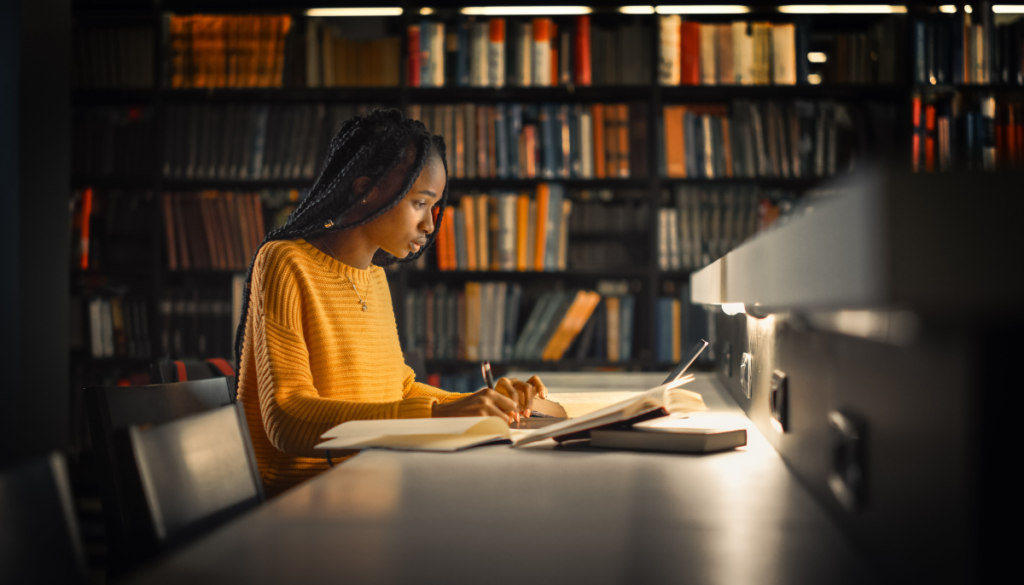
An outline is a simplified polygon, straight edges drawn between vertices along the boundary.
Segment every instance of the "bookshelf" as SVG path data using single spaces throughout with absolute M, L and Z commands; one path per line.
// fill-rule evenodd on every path
M 439 108 L 454 104 L 542 106 L 546 104 L 626 104 L 643 106 L 643 171 L 626 178 L 585 178 L 572 174 L 555 179 L 527 178 L 451 178 L 454 204 L 462 194 L 533 191 L 540 182 L 560 183 L 576 205 L 582 193 L 611 191 L 613 201 L 621 201 L 623 192 L 641 192 L 647 215 L 645 229 L 622 235 L 604 235 L 639 253 L 643 260 L 626 266 L 572 267 L 556 271 L 499 271 L 439 270 L 433 252 L 419 268 L 405 267 L 389 274 L 400 333 L 409 317 L 402 299 L 411 291 L 443 285 L 455 291 L 470 282 L 517 284 L 530 294 L 556 289 L 592 288 L 606 280 L 636 296 L 633 353 L 628 361 L 569 357 L 559 361 L 515 361 L 498 366 L 546 370 L 605 367 L 638 370 L 665 368 L 667 360 L 659 352 L 659 298 L 685 295 L 689 272 L 740 242 L 737 235 L 691 261 L 660 263 L 660 209 L 675 207 L 679 192 L 708 193 L 709 201 L 730 201 L 745 189 L 783 209 L 823 178 L 814 174 L 755 173 L 749 177 L 707 176 L 668 177 L 662 168 L 665 106 L 727 106 L 742 101 L 758 104 L 839 103 L 861 108 L 849 131 L 873 134 L 858 145 L 857 164 L 874 157 L 909 166 L 915 128 L 911 116 L 914 97 L 962 94 L 1022 96 L 1021 86 L 915 85 L 912 22 L 938 15 L 938 5 L 908 4 L 906 15 L 848 14 L 799 15 L 779 13 L 774 6 L 752 6 L 750 14 L 686 15 L 683 20 L 722 26 L 737 20 L 797 25 L 804 51 L 835 55 L 839 45 L 864 48 L 859 39 L 881 23 L 892 33 L 891 70 L 883 83 L 864 83 L 864 74 L 802 63 L 797 72 L 821 76 L 822 84 L 764 85 L 666 85 L 659 82 L 660 14 L 620 14 L 617 5 L 591 4 L 590 23 L 603 34 L 631 26 L 650 33 L 637 36 L 637 52 L 653 59 L 642 68 L 647 81 L 627 84 L 481 87 L 477 86 L 412 87 L 409 82 L 407 30 L 425 21 L 457 24 L 459 4 L 434 4 L 430 15 L 421 15 L 419 4 L 401 3 L 402 15 L 378 18 L 372 26 L 386 36 L 399 36 L 398 84 L 390 87 L 301 87 L 294 73 L 283 73 L 284 87 L 171 89 L 162 82 L 171 49 L 162 39 L 165 14 L 292 16 L 292 32 L 310 26 L 304 8 L 293 3 L 165 1 L 127 10 L 89 2 L 76 2 L 74 16 L 77 29 L 132 27 L 150 44 L 139 48 L 152 56 L 150 87 L 115 88 L 93 83 L 72 93 L 76 113 L 103 108 L 138 109 L 151 118 L 155 149 L 150 163 L 134 167 L 141 172 L 74 175 L 71 187 L 101 192 L 150 193 L 158 204 L 162 193 L 214 191 L 244 193 L 301 191 L 313 183 L 308 177 L 244 179 L 223 177 L 187 178 L 161 170 L 168 157 L 168 115 L 193 108 L 213 108 L 217 112 L 258 108 L 349 107 L 368 103 L 397 107 L 408 113 L 412 107 Z M 169 270 L 162 214 L 158 208 L 138 240 L 147 251 L 147 262 L 129 267 L 93 267 L 72 273 L 73 293 L 84 298 L 92 294 L 122 294 L 146 299 L 148 327 L 143 334 L 152 349 L 147 358 L 90 358 L 88 342 L 72 352 L 80 374 L 77 385 L 123 376 L 160 355 L 167 342 L 161 333 L 160 294 L 166 290 L 199 291 L 222 300 L 229 297 L 233 271 L 204 269 Z M 428 359 L 428 371 L 450 374 L 476 366 L 471 360 Z M 690 335 L 702 335 L 700 313 L 681 305 L 679 319 L 689 324 Z M 602 241 L 602 233 L 569 232 L 569 247 Z M 530 18 L 507 17 L 506 47 L 512 47 L 514 28 Z M 267 230 L 284 203 L 278 202 L 263 209 Z M 561 31 L 570 30 L 574 16 L 553 16 Z M 611 77 L 626 78 L 621 65 Z M 594 58 L 612 59 L 606 51 Z

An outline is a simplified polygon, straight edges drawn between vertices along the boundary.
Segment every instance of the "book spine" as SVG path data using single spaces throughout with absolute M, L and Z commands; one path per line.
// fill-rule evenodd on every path
M 409 87 L 421 87 L 421 59 L 422 55 L 420 38 L 421 34 L 419 25 L 410 25 L 407 30 L 408 53 L 407 70 L 407 83 Z
M 488 52 L 488 85 L 495 87 L 503 87 L 506 77 L 505 68 L 505 50 L 506 22 L 504 18 L 493 18 L 489 21 Z
M 551 20 L 546 18 L 536 18 L 533 20 L 532 49 L 533 69 L 532 86 L 551 86 L 551 63 L 550 34 Z
M 680 58 L 681 54 L 680 43 L 680 30 L 681 18 L 677 15 L 661 15 L 659 19 L 659 60 L 658 65 L 659 83 L 663 85 L 672 86 L 680 84 Z
M 591 70 L 591 46 L 590 17 L 587 15 L 576 16 L 576 24 L 574 40 L 574 84 L 582 86 L 590 86 L 592 81 Z
M 701 85 L 701 27 L 699 23 L 686 21 L 681 23 L 679 37 L 680 53 L 680 85 Z

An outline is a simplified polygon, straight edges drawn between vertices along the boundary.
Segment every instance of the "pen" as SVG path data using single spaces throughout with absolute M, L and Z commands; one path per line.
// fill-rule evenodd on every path
M 483 361 L 481 364 L 481 370 L 483 377 L 488 389 L 494 390 L 494 381 L 493 376 L 490 365 L 488 361 Z

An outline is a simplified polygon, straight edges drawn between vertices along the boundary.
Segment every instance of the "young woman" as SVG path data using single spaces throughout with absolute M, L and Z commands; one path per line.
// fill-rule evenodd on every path
M 433 241 L 448 196 L 444 140 L 430 134 L 419 121 L 405 120 L 397 110 L 377 110 L 345 122 L 331 141 L 324 166 L 308 197 L 294 210 L 283 227 L 269 233 L 255 257 L 246 280 L 247 291 L 236 339 L 239 399 L 243 402 L 260 471 L 268 496 L 272 496 L 328 468 L 324 455 L 313 448 L 324 431 L 347 420 L 492 415 L 513 419 L 529 414 L 533 398 L 547 393 L 537 376 L 526 382 L 501 378 L 494 389 L 467 395 L 449 393 L 418 382 L 402 357 L 389 287 L 381 265 L 416 259 Z

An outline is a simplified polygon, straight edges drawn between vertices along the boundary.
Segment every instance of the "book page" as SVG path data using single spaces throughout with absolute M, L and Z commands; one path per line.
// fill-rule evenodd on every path
M 500 418 L 493 416 L 489 417 L 468 417 L 432 418 L 369 420 L 351 421 L 335 426 L 320 436 L 325 439 L 341 437 L 377 437 L 387 435 L 423 435 L 504 434 L 507 438 L 509 431 L 508 424 Z

